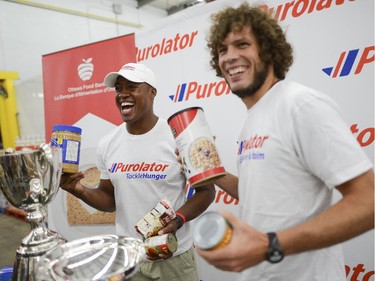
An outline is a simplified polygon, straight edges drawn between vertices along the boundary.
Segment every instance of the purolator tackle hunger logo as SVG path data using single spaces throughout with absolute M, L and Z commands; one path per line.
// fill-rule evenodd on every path
M 94 66 L 92 63 L 92 58 L 87 58 L 89 59 L 82 59 L 83 63 L 79 64 L 77 70 L 78 70 L 78 74 L 81 80 L 86 81 L 91 79 L 94 70 Z

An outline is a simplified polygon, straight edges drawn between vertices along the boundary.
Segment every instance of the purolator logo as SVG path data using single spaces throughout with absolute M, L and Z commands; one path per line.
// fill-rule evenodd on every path
M 345 51 L 341 53 L 337 62 L 335 66 L 324 68 L 323 67 L 322 71 L 332 78 L 348 76 L 349 74 L 353 74 L 354 69 L 354 75 L 359 74 L 363 69 L 366 64 L 374 63 L 375 58 L 374 52 L 375 50 L 375 46 L 368 46 L 362 50 L 360 49 L 356 49 Z
M 217 82 L 212 82 L 204 84 L 199 84 L 198 82 L 194 81 L 186 83 L 178 84 L 175 95 L 170 95 L 169 97 L 174 103 L 186 101 L 193 99 L 198 99 L 196 100 L 207 98 L 214 96 L 218 97 L 223 95 L 227 95 L 231 92 L 229 87 L 225 81 L 223 80 Z
M 337 6 L 342 5 L 346 3 L 354 2 L 356 0 L 338 0 L 334 1 L 320 0 L 294 0 L 281 4 L 276 7 L 270 7 L 267 5 L 263 5 L 259 7 L 263 9 L 271 16 L 278 21 L 283 21 L 289 16 L 293 18 L 297 18 L 307 13 L 308 14 L 332 8 L 335 4 Z
M 165 55 L 172 54 L 170 53 L 181 51 L 187 48 L 191 48 L 194 44 L 198 34 L 198 30 L 188 33 L 182 34 L 178 33 L 171 37 L 166 37 L 162 38 L 160 42 L 155 43 L 149 46 L 140 48 L 136 47 L 136 57 L 138 62 Z
M 375 128 L 373 127 L 364 128 L 360 128 L 358 124 L 352 124 L 350 128 L 350 129 L 352 133 L 356 138 L 359 144 L 363 147 L 369 146 L 370 145 L 374 142 L 375 138 Z
M 115 173 L 134 172 L 165 172 L 165 169 L 169 167 L 169 164 L 162 164 L 154 162 L 152 163 L 144 163 L 146 162 L 138 163 L 124 163 L 121 162 L 117 163 L 113 163 L 109 169 L 107 170 L 111 173 Z
M 233 197 L 229 195 L 229 194 L 222 190 L 216 190 L 216 193 L 214 203 L 217 204 L 234 205 L 238 205 L 239 201 Z M 189 199 L 195 194 L 195 188 L 188 184 L 186 185 L 185 194 L 186 198 Z

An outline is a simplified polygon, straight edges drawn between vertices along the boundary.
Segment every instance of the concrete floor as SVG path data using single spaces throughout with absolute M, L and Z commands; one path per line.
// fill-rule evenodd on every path
M 13 266 L 14 260 L 16 255 L 16 251 L 21 244 L 22 239 L 29 233 L 31 229 L 29 223 L 19 218 L 13 217 L 15 216 L 5 214 L 0 212 L 0 269 L 6 266 Z

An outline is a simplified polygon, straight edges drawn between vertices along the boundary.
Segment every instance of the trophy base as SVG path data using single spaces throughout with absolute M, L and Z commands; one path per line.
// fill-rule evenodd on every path
M 66 243 L 66 240 L 60 237 L 56 236 L 53 240 L 49 238 L 49 241 L 39 243 L 38 245 L 25 245 L 24 243 L 18 248 L 16 252 L 16 256 L 14 264 L 13 269 L 12 281 L 22 281 L 26 280 L 31 281 L 35 281 L 40 280 L 37 269 L 38 267 L 38 263 L 43 255 L 50 250 L 54 249 L 56 247 Z

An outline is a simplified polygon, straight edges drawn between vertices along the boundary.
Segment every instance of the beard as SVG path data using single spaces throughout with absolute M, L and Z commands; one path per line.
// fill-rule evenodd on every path
M 241 99 L 247 97 L 253 96 L 262 86 L 264 84 L 268 74 L 269 70 L 269 69 L 266 65 L 262 63 L 263 64 L 256 65 L 254 69 L 254 78 L 252 83 L 248 86 L 244 88 L 235 90 L 232 90 L 232 93 L 236 95 Z

